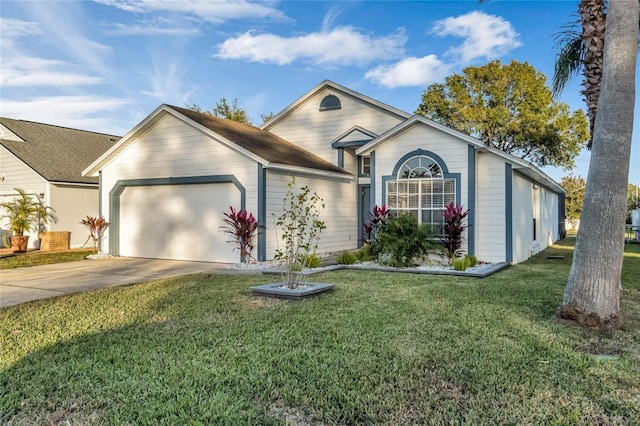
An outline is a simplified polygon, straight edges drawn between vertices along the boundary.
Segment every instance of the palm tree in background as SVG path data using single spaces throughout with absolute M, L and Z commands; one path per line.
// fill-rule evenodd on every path
M 587 108 L 587 113 L 590 124 L 590 139 L 587 146 L 590 150 L 592 146 L 595 120 L 602 77 L 606 19 L 606 9 L 605 0 L 581 0 L 578 9 L 579 22 L 568 25 L 566 30 L 560 33 L 558 38 L 559 53 L 557 54 L 552 83 L 552 90 L 556 96 L 560 94 L 569 80 L 581 71 L 584 78 L 582 83 L 583 89 L 581 93 L 584 97 Z

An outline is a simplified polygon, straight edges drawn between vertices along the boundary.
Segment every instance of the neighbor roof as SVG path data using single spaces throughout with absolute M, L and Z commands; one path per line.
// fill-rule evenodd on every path
M 83 176 L 82 171 L 118 141 L 121 137 L 111 135 L 28 121 L 0 117 L 0 123 L 23 141 L 13 137 L 0 139 L 0 144 L 45 179 L 52 182 L 73 183 L 85 183 L 98 184 L 97 177 Z

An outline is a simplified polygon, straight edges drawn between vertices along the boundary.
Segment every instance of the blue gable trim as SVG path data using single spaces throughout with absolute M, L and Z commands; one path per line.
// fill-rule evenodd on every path
M 512 165 L 506 162 L 505 167 L 505 231 L 506 239 L 505 243 L 506 251 L 506 262 L 513 262 L 513 221 L 512 190 L 513 186 L 512 178 L 513 180 Z
M 109 194 L 110 217 L 109 236 L 109 253 L 113 255 L 119 255 L 120 205 L 120 196 L 127 187 L 142 186 L 175 185 L 198 184 L 221 183 L 232 183 L 239 190 L 241 197 L 241 210 L 245 209 L 246 199 L 246 189 L 234 175 L 210 175 L 208 176 L 178 177 L 156 178 L 119 180 L 113 186 Z
M 257 261 L 266 261 L 266 227 L 267 193 L 266 181 L 267 179 L 266 170 L 262 164 L 258 162 L 258 186 L 257 190 L 258 204 L 258 210 L 257 214 L 258 222 L 257 251 Z
M 467 234 L 468 252 L 471 256 L 475 254 L 475 215 L 476 177 L 476 168 L 475 149 L 473 145 L 468 145 L 468 166 L 467 170 L 468 176 L 468 202 L 467 206 L 469 210 Z

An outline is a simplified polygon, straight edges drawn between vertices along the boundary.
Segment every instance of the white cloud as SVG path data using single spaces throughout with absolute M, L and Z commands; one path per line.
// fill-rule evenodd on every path
M 12 18 L 0 17 L 0 31 L 2 34 L 3 44 L 6 40 L 10 40 L 22 36 L 38 34 L 41 34 L 41 30 L 36 23 L 32 22 L 15 19 Z
M 219 52 L 216 56 L 223 59 L 245 60 L 250 62 L 271 63 L 279 65 L 286 65 L 298 60 L 302 60 L 321 65 L 346 65 L 363 64 L 378 60 L 397 58 L 403 54 L 406 37 L 403 31 L 384 37 L 373 37 L 361 33 L 350 27 L 339 27 L 327 32 L 321 32 L 288 38 L 272 34 L 261 34 L 255 35 L 250 31 L 238 37 L 225 40 L 219 47 Z
M 365 74 L 365 78 L 371 80 L 379 85 L 391 88 L 406 86 L 424 86 L 440 80 L 450 73 L 450 65 L 443 62 L 434 55 L 429 55 L 421 58 L 412 57 L 406 58 L 394 64 L 388 65 L 381 65 L 369 71 Z
M 147 81 L 148 79 L 151 90 L 142 91 L 141 93 L 154 99 L 162 103 L 172 103 L 180 106 L 186 103 L 195 89 L 186 90 L 183 83 L 184 77 L 188 69 L 181 61 L 176 61 L 172 62 L 160 57 L 153 58 L 153 65 L 151 71 L 143 73 Z
M 120 98 L 110 98 L 102 96 L 95 95 L 91 96 L 62 96 L 40 97 L 22 100 L 3 99 L 0 115 L 10 117 L 15 117 L 26 120 L 48 123 L 69 127 L 112 133 L 116 131 L 109 129 L 110 121 L 104 113 L 121 108 L 131 103 L 129 100 Z
M 54 86 L 58 87 L 63 86 L 74 86 L 98 84 L 102 81 L 101 78 L 71 71 L 69 69 L 69 64 L 58 60 L 52 60 L 30 57 L 15 57 L 8 60 L 3 60 L 0 66 L 0 86 L 5 87 L 17 87 Z
M 201 31 L 194 27 L 177 25 L 167 22 L 160 22 L 157 20 L 152 21 L 140 21 L 135 24 L 128 24 L 118 23 L 110 25 L 109 30 L 110 34 L 115 35 L 168 35 L 172 36 L 183 35 L 189 36 L 194 35 L 200 35 Z
M 465 39 L 461 45 L 449 49 L 448 54 L 458 59 L 459 63 L 466 64 L 478 58 L 494 58 L 504 55 L 521 44 L 518 39 L 519 35 L 509 22 L 498 16 L 489 15 L 482 12 L 475 11 L 456 17 L 447 18 L 436 22 L 433 32 L 441 36 L 457 36 Z
M 275 19 L 281 21 L 288 20 L 281 11 L 269 6 L 268 3 L 259 3 L 242 0 L 193 1 L 159 0 L 98 0 L 99 3 L 115 7 L 133 13 L 154 13 L 163 12 L 173 14 L 183 14 L 193 16 L 205 21 L 217 24 L 236 19 L 256 18 L 261 19 Z

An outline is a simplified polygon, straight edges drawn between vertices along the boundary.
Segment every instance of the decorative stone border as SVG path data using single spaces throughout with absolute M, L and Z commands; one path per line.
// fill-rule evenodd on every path
M 309 275 L 331 271 L 346 269 L 351 270 L 361 270 L 404 273 L 438 275 L 464 276 L 468 277 L 483 278 L 504 269 L 511 264 L 507 262 L 503 262 L 490 265 L 477 272 L 472 272 L 438 269 L 399 268 L 381 266 L 365 265 L 333 265 L 329 266 L 304 270 L 300 274 Z M 284 268 L 272 268 L 261 270 L 264 275 L 281 275 L 285 273 Z
M 256 286 L 250 288 L 251 294 L 266 297 L 296 300 L 300 300 L 304 298 L 314 296 L 324 292 L 333 290 L 335 284 L 306 282 L 295 289 L 290 289 L 286 287 L 286 282 L 282 281 L 282 282 L 273 283 Z

